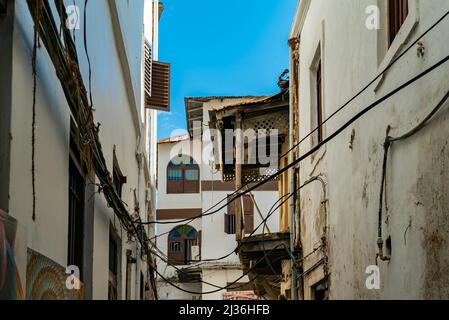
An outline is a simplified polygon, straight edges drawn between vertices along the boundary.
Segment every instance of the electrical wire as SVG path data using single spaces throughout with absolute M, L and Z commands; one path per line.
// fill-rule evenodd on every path
M 245 239 L 240 243 L 236 249 L 232 251 L 228 254 L 220 258 L 214 259 L 207 259 L 201 260 L 200 264 L 201 263 L 208 262 L 215 262 L 221 260 L 223 260 L 232 255 L 245 243 L 250 236 L 256 232 L 258 228 L 264 224 L 263 220 L 262 223 Z M 277 200 L 273 206 L 270 211 L 272 211 L 264 220 L 268 220 L 271 215 L 278 209 L 273 207 L 283 198 L 287 195 L 284 195 L 284 197 L 282 197 L 278 200 Z M 169 266 L 174 267 L 177 271 L 184 272 L 166 260 L 167 259 L 162 259 L 158 254 L 153 253 Z M 198 281 L 214 287 L 224 289 L 221 287 L 219 287 L 213 284 L 203 281 Z M 197 267 L 197 265 L 193 265 L 186 268 L 184 268 L 184 270 L 193 268 Z M 255 280 L 254 278 L 253 281 Z
M 265 225 L 269 218 L 284 204 L 289 200 L 298 192 L 303 188 L 315 181 L 319 180 L 319 176 L 311 178 L 292 192 L 284 195 L 277 200 L 270 209 L 267 215 L 253 231 L 241 241 L 237 247 L 232 251 L 230 253 L 219 258 L 200 260 L 202 261 L 198 263 L 211 262 L 215 262 L 221 260 L 223 260 L 236 253 L 256 232 L 262 225 Z M 288 198 L 279 203 L 284 197 Z M 261 234 L 264 235 L 264 232 Z M 264 241 L 264 238 L 261 239 Z M 290 254 L 292 256 L 291 251 Z M 192 268 L 194 267 L 196 266 L 192 266 Z M 265 254 L 265 249 L 264 252 Z
M 202 259 L 200 263 L 207 262 L 213 262 L 226 259 L 234 254 L 247 242 L 249 238 L 253 236 L 261 226 L 265 224 L 266 222 L 279 208 L 281 206 L 289 199 L 295 194 L 291 192 L 290 196 L 281 203 L 276 207 L 275 207 L 280 201 L 281 200 L 287 196 L 289 194 L 287 194 L 283 196 L 278 200 L 275 203 L 271 208 L 267 215 L 261 222 L 246 238 L 242 240 L 234 250 L 227 254 L 221 257 L 217 258 L 206 259 Z
M 379 79 L 399 60 L 412 48 L 425 36 L 430 32 L 438 25 L 449 15 L 449 10 L 429 28 L 423 33 L 410 45 L 399 55 L 389 63 L 387 67 L 372 80 L 366 85 L 354 96 L 345 103 L 333 113 L 319 125 L 309 133 L 285 153 L 281 155 L 280 160 L 286 156 L 295 149 L 308 138 L 322 127 L 337 114 L 345 108 L 365 91 L 373 84 Z
M 234 281 L 230 283 L 223 287 L 218 288 L 214 290 L 205 292 L 197 292 L 189 290 L 182 288 L 166 278 L 157 270 L 153 268 L 153 269 L 161 278 L 163 280 L 170 285 L 175 288 L 181 291 L 191 294 L 203 295 L 207 294 L 211 294 L 225 290 L 233 286 L 246 276 L 258 266 L 264 259 L 264 257 L 263 257 L 257 261 L 254 265 L 243 273 L 243 275 L 238 278 Z M 284 243 L 276 246 L 268 252 L 270 253 L 276 250 L 280 247 L 285 247 Z
M 210 262 L 214 262 L 225 259 L 230 256 L 236 253 L 243 244 L 248 241 L 248 240 L 261 226 L 265 224 L 268 219 L 276 212 L 276 210 L 292 197 L 300 189 L 299 187 L 296 191 L 291 193 L 290 196 L 281 203 L 275 208 L 276 204 L 280 202 L 284 198 L 289 194 L 284 195 L 284 196 L 277 200 L 270 210 L 266 218 L 261 222 L 257 228 L 252 231 L 252 233 L 239 244 L 236 249 L 235 249 L 228 254 L 220 258 L 212 259 L 204 259 L 199 263 Z M 165 258 L 163 258 L 157 253 L 153 252 L 154 255 L 158 257 L 169 266 L 174 268 L 177 272 L 184 272 L 183 270 L 172 264 Z M 199 283 L 203 283 L 209 285 L 213 287 L 220 288 L 221 291 L 223 288 L 205 281 L 200 280 Z M 264 258 L 268 261 L 267 255 L 269 254 L 264 249 Z M 198 265 L 194 265 L 187 268 L 184 268 L 184 270 L 194 268 Z M 287 248 L 284 249 L 288 250 Z
M 384 156 L 382 168 L 381 188 L 380 193 L 379 201 L 378 222 L 378 239 L 382 239 L 382 227 L 383 205 L 384 195 L 386 180 L 386 175 L 389 151 L 393 143 L 403 140 L 407 139 L 415 134 L 424 128 L 428 123 L 444 105 L 445 105 L 449 98 L 449 91 L 447 91 L 443 98 L 439 102 L 423 120 L 415 127 L 401 136 L 395 138 L 388 135 L 389 129 L 387 131 L 387 136 L 385 140 L 384 147 Z
M 235 194 L 240 190 L 247 186 L 245 186 L 235 191 L 228 195 L 220 201 L 213 206 L 206 210 L 204 213 L 206 213 L 215 207 L 217 207 L 219 204 L 228 199 L 229 196 L 233 196 Z M 171 230 L 166 232 L 154 236 L 154 237 L 151 238 L 151 240 L 156 240 L 156 239 L 168 234 L 172 231 Z M 187 225 L 196 220 L 197 219 L 199 218 L 195 217 L 193 218 L 191 218 L 184 223 Z M 149 222 L 145 222 L 147 223 L 141 223 L 144 224 L 152 224 Z M 278 200 L 279 202 L 282 198 Z M 136 223 L 138 223 L 137 221 Z
M 296 144 L 287 152 L 280 157 L 282 158 L 284 157 L 296 148 L 304 141 L 322 127 L 326 123 L 363 93 L 368 88 L 375 82 L 399 60 L 415 45 L 445 19 L 449 15 L 449 11 L 448 11 L 421 35 L 409 46 L 398 56 L 378 75 L 371 81 L 360 91 L 330 116 L 326 119 L 317 127 L 307 134 L 301 141 Z M 190 219 L 186 219 L 172 222 L 166 221 L 152 221 L 145 224 L 178 224 L 197 219 L 208 215 L 215 214 L 223 208 L 228 204 L 233 202 L 239 197 L 249 192 L 244 192 L 233 198 L 228 203 L 218 209 L 214 211 L 209 213 L 210 210 L 218 206 L 219 204 L 228 199 L 228 197 L 223 199 L 200 215 L 197 216 Z M 278 171 L 277 173 L 263 180 L 262 182 L 266 183 L 271 180 L 280 175 Z M 247 183 L 232 194 L 234 195 L 244 188 L 249 186 L 249 183 Z M 264 185 L 259 183 L 257 187 Z M 250 188 L 250 191 L 254 190 L 254 188 Z
M 233 203 L 237 199 L 250 192 L 258 188 L 286 172 L 309 157 L 314 154 L 324 146 L 326 145 L 345 130 L 349 126 L 367 113 L 391 97 L 409 86 L 445 63 L 449 60 L 449 56 L 447 56 L 416 76 L 404 83 L 381 98 L 377 100 L 360 111 L 345 123 L 332 134 L 316 145 L 303 155 L 301 156 L 273 174 L 252 186 L 246 188 L 246 190 L 233 197 L 222 206 L 211 212 L 202 214 L 192 218 L 175 221 L 152 221 L 145 224 L 181 224 L 185 222 L 214 214 L 218 212 L 229 204 Z

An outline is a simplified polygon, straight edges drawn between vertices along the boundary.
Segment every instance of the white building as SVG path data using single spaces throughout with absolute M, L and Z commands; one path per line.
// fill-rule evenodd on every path
M 342 299 L 363 298 L 404 299 L 449 298 L 448 256 L 449 252 L 448 203 L 449 118 L 445 102 L 424 128 L 418 126 L 442 100 L 448 90 L 449 66 L 446 62 L 369 111 L 300 164 L 300 179 L 303 184 L 312 177 L 322 177 L 325 187 L 318 181 L 303 188 L 300 193 L 300 210 L 297 217 L 301 224 L 299 239 L 303 251 L 302 278 L 297 282 L 306 299 Z M 353 101 L 301 144 L 298 153 L 303 155 L 329 137 L 361 110 L 427 69 L 448 55 L 449 18 L 445 18 L 420 39 L 423 34 L 449 10 L 449 2 L 442 0 L 372 0 L 352 1 L 303 0 L 299 2 L 291 33 L 292 55 L 291 89 L 293 112 L 299 115 L 299 130 L 294 140 L 300 141 L 359 92 L 366 85 L 395 61 L 389 69 Z M 384 197 L 380 193 L 383 184 L 384 144 L 387 135 L 393 138 L 400 137 L 409 132 L 413 134 L 391 143 L 386 163 Z
M 235 234 L 235 218 L 230 207 L 219 208 L 226 202 L 221 202 L 219 206 L 209 209 L 235 191 L 234 182 L 223 182 L 221 173 L 217 169 L 212 150 L 211 134 L 208 130 L 209 118 L 209 110 L 246 101 L 245 97 L 208 97 L 206 98 L 186 98 L 186 107 L 189 135 L 161 140 L 158 147 L 158 191 L 157 220 L 164 223 L 157 226 L 157 244 L 161 251 L 162 259 L 158 258 L 158 270 L 168 281 L 189 292 L 183 292 L 160 277 L 157 280 L 160 299 L 192 299 L 219 300 L 232 298 L 233 292 L 243 292 L 250 295 L 253 290 L 248 278 L 244 273 L 238 256 L 234 252 L 237 246 Z M 253 193 L 256 205 L 248 197 L 246 201 L 245 213 L 249 223 L 247 233 L 248 234 L 261 223 L 262 219 L 258 213 L 257 206 L 264 218 L 278 198 L 278 182 L 268 184 L 263 190 L 258 190 Z M 279 231 L 279 216 L 277 210 L 267 221 L 268 228 L 273 232 Z M 218 210 L 217 212 L 192 221 L 180 222 L 182 220 L 196 217 L 204 213 Z M 260 234 L 264 228 L 260 227 L 254 234 Z M 212 261 L 225 256 L 227 258 Z M 219 290 L 228 286 L 225 290 Z
M 14 259 L 10 257 L 18 270 L 19 278 L 8 277 L 10 287 L 14 287 L 16 298 L 41 299 L 147 299 L 152 297 L 151 270 L 147 265 L 151 258 L 145 254 L 135 236 L 130 236 L 104 195 L 108 192 L 120 197 L 129 213 L 128 220 L 140 219 L 144 222 L 154 218 L 156 159 L 156 111 L 146 109 L 144 84 L 145 80 L 144 33 L 153 48 L 153 55 L 157 58 L 157 26 L 159 10 L 159 1 L 89 1 L 86 8 L 83 1 L 30 1 L 1 0 L 0 5 L 0 40 L 3 52 L 0 66 L 1 142 L 1 198 L 0 207 L 3 211 L 0 224 L 6 223 L 9 233 L 1 234 L 0 242 L 14 248 Z M 98 139 L 109 176 L 98 178 L 98 168 L 92 168 L 92 158 L 83 153 L 93 142 L 92 135 L 81 137 L 80 125 L 67 97 L 74 97 L 75 88 L 63 91 L 72 80 L 87 89 L 87 96 L 92 95 L 93 121 L 99 125 Z M 68 65 L 57 65 L 50 51 L 60 46 L 70 46 L 71 42 L 77 50 L 77 61 L 73 60 L 73 74 L 79 67 L 81 82 L 69 77 L 61 81 L 56 74 Z M 82 283 L 81 290 L 72 290 L 66 284 L 68 266 L 77 266 Z M 32 16 L 40 17 L 44 29 L 40 29 L 39 46 L 34 39 L 34 25 Z M 34 101 L 33 48 L 36 48 L 36 96 Z M 58 40 L 59 26 L 70 39 Z M 111 182 L 111 188 L 106 191 L 104 181 Z M 66 11 L 68 21 L 59 22 Z M 51 272 L 41 273 L 46 266 L 51 268 Z M 83 33 L 85 27 L 87 35 L 85 48 Z M 44 14 L 36 14 L 40 4 Z M 47 17 L 52 18 L 57 29 L 51 27 L 51 21 Z M 14 270 L 8 270 L 8 275 L 14 275 Z M 45 37 L 53 37 L 51 41 L 45 41 Z M 151 228 L 145 228 L 148 235 Z

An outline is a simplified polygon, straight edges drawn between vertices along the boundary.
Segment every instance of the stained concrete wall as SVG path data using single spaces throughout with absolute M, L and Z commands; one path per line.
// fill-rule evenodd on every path
M 305 254 L 312 252 L 316 245 L 320 245 L 327 216 L 329 231 L 325 235 L 329 246 L 325 252 L 329 255 L 330 299 L 363 298 L 405 299 L 410 298 L 449 298 L 448 253 L 449 229 L 447 223 L 448 203 L 449 114 L 446 106 L 427 127 L 412 137 L 393 145 L 388 163 L 386 192 L 388 207 L 382 218 L 383 238 L 391 237 L 391 261 L 379 262 L 381 286 L 380 290 L 368 290 L 365 285 L 367 266 L 376 264 L 377 240 L 377 226 L 384 143 L 387 127 L 391 127 L 390 136 L 398 136 L 415 127 L 446 94 L 449 75 L 449 67 L 447 63 L 386 101 L 354 123 L 313 156 L 301 163 L 301 180 L 305 183 L 311 176 L 322 175 L 326 183 L 326 211 L 322 203 L 323 191 L 319 183 L 305 187 L 301 193 L 301 237 Z M 321 54 L 323 73 L 324 119 L 329 116 L 354 95 L 390 63 L 392 59 L 442 16 L 449 8 L 449 2 L 442 0 L 409 0 L 410 14 L 392 45 L 388 50 L 385 1 L 365 0 L 360 1 L 344 0 L 340 1 L 310 0 L 300 2 L 291 36 L 300 36 L 299 98 L 300 130 L 300 139 L 310 132 L 315 102 L 314 63 Z M 325 136 L 329 136 L 354 114 L 449 54 L 447 49 L 449 20 L 447 18 L 421 41 L 426 50 L 423 57 L 418 56 L 416 45 L 379 80 L 324 127 Z M 380 30 L 369 30 L 365 25 L 365 10 L 370 4 L 380 7 Z M 325 270 L 321 267 L 305 277 L 306 297 L 311 298 L 310 287 L 323 278 Z M 312 139 L 307 139 L 301 146 L 302 155 L 312 147 Z
M 68 178 L 70 122 L 70 112 L 53 66 L 43 45 L 38 51 L 36 111 L 36 221 L 32 221 L 31 156 L 31 131 L 33 82 L 31 66 L 31 56 L 33 44 L 33 23 L 25 1 L 17 1 L 16 6 L 13 51 L 12 102 L 13 108 L 11 126 L 12 144 L 11 148 L 10 193 L 10 213 L 27 231 L 28 246 L 63 266 L 67 264 L 68 214 Z M 103 1 L 89 2 L 87 15 L 88 25 L 87 39 L 92 71 L 92 90 L 95 122 L 101 123 L 100 139 L 108 168 L 112 173 L 114 145 L 121 170 L 128 180 L 123 189 L 123 200 L 130 209 L 135 207 L 133 190 L 137 190 L 141 214 L 146 213 L 145 191 L 146 183 L 136 158 L 136 152 L 144 148 L 145 140 L 139 140 L 143 126 L 142 103 L 140 85 L 143 30 L 143 0 L 134 1 L 124 8 L 122 1 Z M 107 205 L 102 194 L 94 193 L 93 188 L 88 201 L 93 207 L 93 233 L 91 243 L 92 252 L 89 261 L 93 279 L 88 297 L 96 299 L 108 299 L 108 269 L 109 225 L 115 223 L 122 241 L 121 270 L 126 270 L 126 249 L 135 250 L 135 245 L 127 242 L 128 236 L 121 228 L 111 209 Z M 88 67 L 81 30 L 75 30 L 80 66 L 86 87 L 88 87 Z M 137 298 L 140 268 L 134 267 L 131 299 Z M 120 277 L 119 298 L 125 298 L 125 274 Z M 114 20 L 111 8 L 117 4 L 120 20 Z M 121 30 L 126 43 L 120 43 L 115 34 L 116 29 Z M 84 2 L 77 1 L 82 17 Z M 128 81 L 130 74 L 132 79 L 132 86 Z

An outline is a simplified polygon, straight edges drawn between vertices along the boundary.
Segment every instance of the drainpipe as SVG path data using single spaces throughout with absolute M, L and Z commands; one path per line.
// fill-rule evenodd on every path
M 289 149 L 291 149 L 289 156 L 289 162 L 292 163 L 294 155 L 293 149 L 293 122 L 294 118 L 293 115 L 294 109 L 293 100 L 293 93 L 297 89 L 293 87 L 297 84 L 293 81 L 294 82 L 290 81 L 289 108 Z M 296 194 L 290 201 L 290 249 L 293 257 L 295 257 L 293 253 L 295 249 L 295 204 Z M 291 278 L 292 300 L 298 300 L 297 273 L 296 261 L 292 258 L 291 265 Z M 295 169 L 294 167 L 290 169 L 290 189 L 292 193 L 295 189 Z M 294 58 L 294 47 L 290 46 L 290 73 L 295 72 L 293 69 L 295 64 L 293 60 Z

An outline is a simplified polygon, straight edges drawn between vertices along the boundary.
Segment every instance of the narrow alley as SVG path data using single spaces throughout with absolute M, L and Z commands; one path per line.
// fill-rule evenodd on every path
M 449 300 L 449 45 L 449 0 L 273 0 L 185 1 L 165 0 L 0 0 L 0 300 L 50 300 L 229 301 L 263 302 L 285 300 Z M 188 304 L 176 310 L 178 315 L 211 317 L 221 310 Z M 255 309 L 230 309 L 235 315 L 269 315 L 268 304 Z

